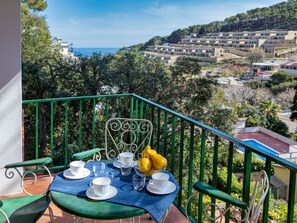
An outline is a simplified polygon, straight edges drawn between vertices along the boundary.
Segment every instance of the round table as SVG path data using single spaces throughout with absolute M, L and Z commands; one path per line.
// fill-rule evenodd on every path
M 116 219 L 129 218 L 138 216 L 148 213 L 144 209 L 113 203 L 106 201 L 99 201 L 93 200 L 86 198 L 68 194 L 63 193 L 54 191 L 50 191 L 50 195 L 52 202 L 62 210 L 68 213 L 81 217 L 93 219 Z

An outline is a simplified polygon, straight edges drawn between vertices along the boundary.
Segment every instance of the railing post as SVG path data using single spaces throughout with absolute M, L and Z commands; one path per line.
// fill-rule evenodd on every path
M 194 126 L 191 122 L 190 129 L 190 141 L 189 148 L 190 146 L 189 157 L 189 167 L 188 184 L 188 196 L 189 198 L 192 194 L 193 176 L 193 171 L 194 153 Z M 188 206 L 189 210 L 188 209 L 189 216 L 191 213 L 191 202 Z
M 252 151 L 249 149 L 245 148 L 244 159 L 244 173 L 243 190 L 243 201 L 249 205 L 250 186 L 251 173 L 252 157 Z M 243 219 L 245 218 L 245 214 L 243 213 L 242 217 Z
M 157 109 L 157 135 L 156 140 L 157 140 L 156 144 L 158 154 L 160 151 L 159 144 L 160 146 L 159 140 L 160 142 L 160 130 L 161 126 L 160 128 L 161 114 L 161 110 L 159 109 Z
M 54 109 L 53 102 L 51 102 L 50 105 L 50 145 L 51 157 L 53 160 L 53 151 L 54 135 Z
M 69 113 L 68 115 L 69 111 L 69 101 L 66 101 L 65 104 L 65 157 L 64 162 L 65 160 L 65 164 L 66 166 L 69 162 L 69 153 L 68 138 L 68 119 Z
M 38 158 L 39 150 L 39 103 L 36 103 L 35 108 L 35 117 L 36 115 L 35 122 L 35 156 L 36 160 Z
M 290 173 L 289 193 L 288 208 L 287 223 L 293 223 L 294 221 L 294 208 L 295 202 L 296 184 L 296 173 L 291 170 Z
M 228 162 L 227 183 L 227 193 L 230 194 L 231 194 L 232 180 L 233 162 L 233 152 L 234 154 L 233 143 L 231 142 L 229 142 L 228 157 Z M 225 218 L 225 223 L 229 223 L 230 219 L 230 211 L 229 209 L 226 213 Z M 229 208 L 230 204 L 226 204 L 226 209 Z
M 130 118 L 134 118 L 134 96 L 129 97 L 131 98 L 130 101 Z
M 166 158 L 167 155 L 167 137 L 168 121 L 168 114 L 169 113 L 165 112 L 164 119 L 163 134 L 164 143 L 163 144 L 163 153 Z
M 200 182 L 204 182 L 204 170 L 205 158 L 206 140 L 206 132 L 204 128 L 202 131 L 201 140 L 201 144 L 200 161 L 200 167 L 199 180 Z M 202 222 L 203 206 L 203 197 L 201 193 L 199 194 L 198 207 L 198 222 Z
M 135 109 L 134 118 L 138 119 L 136 118 L 138 118 L 139 110 L 139 99 L 136 99 L 135 102 Z
M 106 98 L 106 102 L 105 113 L 105 120 L 108 120 L 109 118 L 109 102 L 108 98 Z
M 183 175 L 183 167 L 182 169 L 183 161 L 183 157 L 184 141 L 184 135 L 185 123 L 183 119 L 181 120 L 180 137 L 180 146 L 179 163 L 179 181 L 180 189 L 178 199 L 178 205 L 181 206 L 182 199 Z
M 265 199 L 263 207 L 263 223 L 268 223 L 268 215 L 269 205 L 269 201 L 270 193 L 271 189 L 269 187 L 269 190 Z M 271 171 L 271 160 L 267 158 L 266 160 L 265 169 L 266 172 L 270 183 Z
M 172 119 L 172 127 L 171 142 L 171 172 L 174 176 L 175 164 L 175 143 L 176 139 L 175 139 L 176 123 L 176 119 L 175 115 Z
M 96 121 L 96 99 L 93 99 L 93 109 L 92 124 L 92 149 L 94 149 L 96 147 L 95 142 L 95 137 Z M 106 118 L 105 116 L 105 120 L 107 120 Z
M 82 150 L 82 100 L 79 100 L 79 148 L 81 152 Z
M 213 169 L 212 186 L 215 187 L 217 186 L 217 175 L 218 177 L 217 171 L 218 155 L 218 145 L 219 139 L 217 135 L 215 135 L 214 140 L 214 147 L 213 164 Z M 211 215 L 213 219 L 215 216 L 215 208 L 213 205 L 211 209 Z M 216 199 L 215 198 L 211 198 L 211 201 L 214 205 L 216 201 Z M 213 220 L 212 223 L 215 223 L 215 220 Z

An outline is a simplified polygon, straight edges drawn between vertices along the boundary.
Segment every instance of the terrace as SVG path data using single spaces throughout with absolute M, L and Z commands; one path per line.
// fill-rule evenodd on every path
M 180 210 L 173 209 L 169 216 L 181 216 L 185 209 L 186 201 L 193 192 L 192 185 L 197 181 L 207 181 L 206 177 L 211 176 L 210 180 L 215 187 L 218 179 L 218 154 L 222 149 L 227 148 L 228 156 L 228 175 L 226 182 L 228 186 L 227 192 L 231 194 L 234 153 L 237 146 L 245 148 L 244 163 L 244 182 L 242 190 L 242 197 L 245 202 L 249 201 L 251 175 L 252 171 L 252 154 L 257 154 L 265 158 L 265 169 L 270 178 L 272 174 L 271 167 L 277 163 L 290 171 L 289 199 L 288 204 L 288 222 L 293 222 L 294 201 L 296 186 L 296 165 L 278 157 L 259 150 L 232 136 L 217 130 L 146 99 L 134 94 L 124 94 L 120 95 L 108 95 L 64 98 L 33 100 L 23 100 L 25 136 L 25 144 L 33 145 L 34 149 L 24 151 L 25 157 L 30 156 L 37 158 L 46 151 L 53 159 L 53 169 L 64 169 L 71 160 L 71 155 L 76 152 L 103 146 L 104 140 L 104 122 L 111 117 L 148 118 L 153 124 L 154 128 L 151 146 L 156 149 L 169 160 L 168 170 L 173 173 L 181 188 L 174 205 Z M 192 214 L 197 220 L 202 212 L 202 208 L 192 203 Z M 268 220 L 269 201 L 267 198 L 263 208 L 264 223 Z M 209 171 L 208 159 L 209 155 L 214 164 Z M 43 125 L 39 121 L 43 119 Z M 227 216 L 226 222 L 230 221 Z
M 168 170 L 176 177 L 181 189 L 174 203 L 176 208 L 173 208 L 168 218 L 172 222 L 185 222 L 184 214 L 187 200 L 194 192 L 192 185 L 197 181 L 203 181 L 210 182 L 213 186 L 217 186 L 218 174 L 219 152 L 225 148 L 227 152 L 227 175 L 226 182 L 227 188 L 226 192 L 230 194 L 233 186 L 232 173 L 234 173 L 233 162 L 236 147 L 244 147 L 243 187 L 240 195 L 245 202 L 249 204 L 250 186 L 252 171 L 252 155 L 257 154 L 265 158 L 265 169 L 269 177 L 273 176 L 271 170 L 274 165 L 281 166 L 289 172 L 288 204 L 286 222 L 294 223 L 294 211 L 296 192 L 296 181 L 297 165 L 289 162 L 279 157 L 261 151 L 232 136 L 164 107 L 149 100 L 134 94 L 110 95 L 32 100 L 21 101 L 20 32 L 19 0 L 4 0 L 0 8 L 0 50 L 7 53 L 0 56 L 0 72 L 1 76 L 0 91 L 1 113 L 0 132 L 2 139 L 0 143 L 1 161 L 1 167 L 10 162 L 16 162 L 28 157 L 37 158 L 47 154 L 53 158 L 52 170 L 57 171 L 62 170 L 70 163 L 72 153 L 102 146 L 104 134 L 102 132 L 105 121 L 111 117 L 145 118 L 151 120 L 154 126 L 152 145 L 156 149 L 168 159 Z M 11 193 L 19 190 L 15 186 L 15 181 L 2 181 L 0 190 L 2 195 Z M 202 218 L 202 207 L 197 205 L 200 201 L 194 201 L 191 208 L 194 221 Z M 54 209 L 57 222 L 64 222 L 72 218 L 55 207 Z M 269 198 L 271 190 L 264 203 L 262 212 L 263 216 L 263 222 L 268 222 L 268 211 L 270 207 Z M 24 151 L 21 145 L 21 119 L 22 109 L 24 109 Z M 39 222 L 48 222 L 48 214 L 46 213 Z M 230 213 L 228 213 L 224 222 L 230 222 Z M 3 171 L 1 170 L 1 182 L 4 177 Z

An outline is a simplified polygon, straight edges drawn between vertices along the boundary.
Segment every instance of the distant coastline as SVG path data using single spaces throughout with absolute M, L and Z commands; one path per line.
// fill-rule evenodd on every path
M 91 56 L 94 52 L 104 54 L 114 54 L 121 48 L 73 48 L 73 51 L 74 55 L 78 55 L 81 54 L 83 56 Z

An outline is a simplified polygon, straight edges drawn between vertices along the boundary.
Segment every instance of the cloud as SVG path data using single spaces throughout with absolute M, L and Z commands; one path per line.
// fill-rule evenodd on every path
M 74 15 L 69 16 L 66 20 L 57 22 L 54 26 L 50 25 L 53 36 L 61 36 L 63 40 L 72 42 L 76 47 L 118 47 L 136 44 L 147 41 L 152 37 L 158 35 L 163 36 L 168 35 L 173 31 L 179 28 L 183 28 L 197 24 L 205 24 L 212 21 L 223 20 L 227 17 L 258 7 L 264 7 L 281 1 L 273 0 L 266 4 L 262 3 L 241 1 L 233 2 L 227 0 L 224 2 L 220 1 L 215 3 L 212 1 L 195 5 L 188 2 L 183 2 L 183 4 L 174 4 L 169 1 L 165 4 L 157 1 L 152 1 L 150 5 L 140 9 L 128 11 L 126 10 L 114 12 L 110 11 L 104 14 L 95 15 L 78 18 Z

